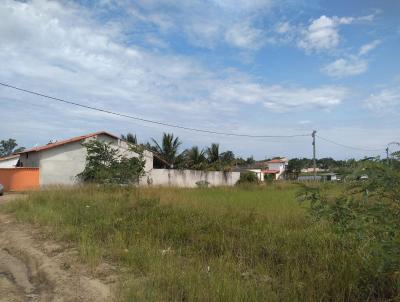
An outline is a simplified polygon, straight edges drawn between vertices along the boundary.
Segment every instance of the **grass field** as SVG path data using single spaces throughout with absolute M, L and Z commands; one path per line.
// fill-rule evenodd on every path
M 364 300 L 359 291 L 359 285 L 362 279 L 358 257 L 342 250 L 342 242 L 331 232 L 328 225 L 314 222 L 307 216 L 306 205 L 299 205 L 295 196 L 298 188 L 294 185 L 200 189 L 152 188 L 137 189 L 102 187 L 93 186 L 70 189 L 55 188 L 30 194 L 28 198 L 7 205 L 6 210 L 15 214 L 17 218 L 23 221 L 45 226 L 55 239 L 72 242 L 79 248 L 81 259 L 94 267 L 103 261 L 114 263 L 124 270 L 119 300 L 126 301 L 347 301 Z

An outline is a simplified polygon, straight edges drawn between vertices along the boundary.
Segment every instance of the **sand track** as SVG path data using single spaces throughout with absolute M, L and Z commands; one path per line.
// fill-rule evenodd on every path
M 76 251 L 56 243 L 44 239 L 40 235 L 40 231 L 27 225 L 17 223 L 9 216 L 0 213 L 0 302 L 21 301 L 112 301 L 110 286 L 111 281 L 92 278 L 85 267 L 77 262 Z

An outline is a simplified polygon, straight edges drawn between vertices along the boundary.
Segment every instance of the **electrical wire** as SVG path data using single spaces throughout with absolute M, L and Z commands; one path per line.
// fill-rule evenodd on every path
M 175 124 L 157 121 L 152 120 L 126 114 L 116 112 L 105 109 L 95 107 L 81 104 L 79 103 L 70 101 L 40 93 L 0 82 L 0 85 L 6 87 L 23 92 L 42 97 L 56 101 L 76 106 L 109 114 L 122 117 L 159 125 L 186 130 L 189 131 L 220 135 L 240 137 L 259 138 L 289 138 L 309 136 L 311 135 L 309 134 L 279 135 L 261 135 L 241 134 L 225 132 L 221 132 L 196 128 L 182 126 Z
M 339 146 L 350 149 L 365 151 L 370 152 L 383 151 L 384 149 L 385 148 L 375 149 L 366 149 L 358 147 L 355 147 L 338 143 L 332 140 L 324 138 L 318 135 L 315 136 L 322 140 Z

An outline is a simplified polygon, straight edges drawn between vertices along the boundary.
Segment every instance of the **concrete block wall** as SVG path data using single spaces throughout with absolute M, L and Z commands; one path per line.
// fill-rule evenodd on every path
M 141 182 L 142 184 L 146 183 L 154 185 L 165 186 L 188 187 L 197 187 L 197 182 L 202 181 L 207 181 L 210 186 L 232 186 L 236 184 L 240 177 L 240 172 L 231 172 L 209 171 L 185 170 L 159 169 L 154 169 L 146 176 L 145 176 Z

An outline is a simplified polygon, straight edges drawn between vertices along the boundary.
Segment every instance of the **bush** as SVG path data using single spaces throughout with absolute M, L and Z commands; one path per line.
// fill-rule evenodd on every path
M 139 156 L 129 158 L 120 154 L 118 149 L 114 147 L 111 143 L 107 143 L 96 140 L 92 140 L 84 144 L 87 150 L 86 165 L 84 171 L 76 176 L 85 182 L 115 184 L 124 184 L 137 183 L 144 174 L 144 170 L 145 162 L 142 151 L 132 145 L 129 151 L 134 152 Z
M 254 172 L 250 172 L 244 172 L 240 174 L 240 180 L 239 178 L 238 184 L 248 184 L 252 183 L 255 184 L 259 183 L 259 180 L 257 176 Z
M 306 188 L 302 195 L 302 199 L 311 202 L 310 213 L 315 220 L 324 220 L 329 222 L 333 230 L 343 242 L 343 249 L 349 254 L 353 254 L 361 264 L 360 270 L 362 276 L 358 285 L 362 291 L 365 299 L 378 298 L 392 299 L 397 300 L 400 296 L 400 183 L 400 172 L 380 163 L 367 163 L 353 175 L 353 180 L 341 195 L 331 198 L 322 187 Z M 364 181 L 358 181 L 359 175 L 368 175 L 368 179 Z

